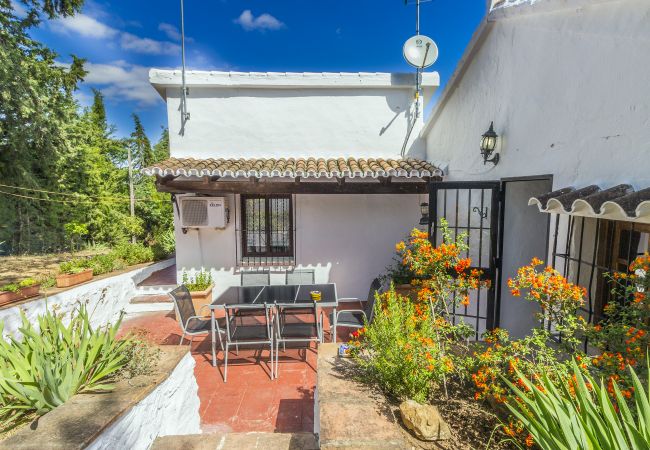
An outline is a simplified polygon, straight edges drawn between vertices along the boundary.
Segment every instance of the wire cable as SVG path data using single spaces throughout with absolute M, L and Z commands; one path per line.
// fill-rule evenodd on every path
M 0 184 L 0 187 L 28 191 L 64 196 L 73 197 L 82 200 L 78 197 L 87 197 L 102 200 L 129 201 L 129 197 L 111 196 L 105 196 L 85 194 L 78 193 L 62 192 L 51 191 L 40 189 Z M 142 198 L 136 198 L 136 201 L 167 202 L 167 200 L 162 199 Z M 38 197 L 25 197 L 28 198 L 34 198 L 39 199 Z M 14 194 L 12 195 L 18 196 L 18 194 Z M 5 193 L 11 195 L 11 193 Z M 48 200 L 47 198 L 42 200 Z

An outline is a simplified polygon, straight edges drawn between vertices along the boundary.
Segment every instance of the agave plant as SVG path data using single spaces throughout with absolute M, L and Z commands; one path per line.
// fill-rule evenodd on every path
M 635 392 L 629 402 L 623 396 L 617 384 L 613 383 L 615 402 L 609 397 L 603 380 L 597 381 L 591 376 L 582 372 L 573 360 L 572 369 L 573 375 L 572 380 L 559 387 L 553 384 L 546 375 L 542 376 L 537 386 L 522 376 L 525 392 L 506 380 L 510 388 L 515 395 L 516 401 L 507 403 L 507 407 L 513 415 L 523 423 L 524 427 L 532 436 L 536 444 L 544 450 L 592 450 L 596 449 L 623 450 L 650 449 L 650 389 L 645 389 L 632 367 L 630 370 Z
M 95 329 L 91 327 L 86 307 L 82 304 L 71 314 L 70 323 L 66 325 L 63 317 L 50 311 L 38 317 L 38 328 L 34 328 L 21 310 L 22 324 L 20 331 L 23 337 L 17 338 L 0 339 L 0 430 L 5 431 L 15 427 L 33 416 L 40 416 L 64 403 L 75 394 L 82 392 L 110 390 L 114 388 L 109 379 L 127 363 L 123 351 L 128 341 L 115 339 L 122 317 L 115 324 Z M 0 321 L 0 337 L 5 325 Z

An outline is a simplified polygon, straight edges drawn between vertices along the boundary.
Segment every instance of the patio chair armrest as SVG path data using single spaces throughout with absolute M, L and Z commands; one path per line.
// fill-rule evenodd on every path
M 362 301 L 359 298 L 349 297 L 345 298 L 340 298 L 336 299 L 340 302 L 341 301 Z
M 188 318 L 184 325 L 184 329 L 186 330 L 188 325 L 191 320 L 196 319 L 202 319 L 202 317 L 200 316 L 195 316 L 197 315 L 193 316 L 188 317 Z

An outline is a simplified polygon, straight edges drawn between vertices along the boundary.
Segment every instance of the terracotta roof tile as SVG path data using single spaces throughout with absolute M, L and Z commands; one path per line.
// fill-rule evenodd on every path
M 443 170 L 426 161 L 415 159 L 351 158 L 290 158 L 212 159 L 171 158 L 148 167 L 142 170 L 146 175 L 203 176 L 236 177 L 247 178 L 275 177 L 332 178 L 347 178 L 413 177 L 417 178 L 443 176 Z

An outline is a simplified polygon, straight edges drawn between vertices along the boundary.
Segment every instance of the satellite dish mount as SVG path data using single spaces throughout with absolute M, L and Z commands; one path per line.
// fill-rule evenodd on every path
M 432 0 L 415 0 L 416 10 L 416 34 L 407 40 L 403 47 L 403 55 L 408 64 L 416 68 L 415 93 L 414 97 L 415 103 L 415 117 L 404 142 L 401 154 L 404 156 L 407 144 L 414 126 L 420 114 L 421 72 L 435 63 L 438 57 L 438 48 L 434 41 L 427 36 L 420 34 L 420 3 Z M 409 5 L 409 0 L 405 0 L 405 5 Z

